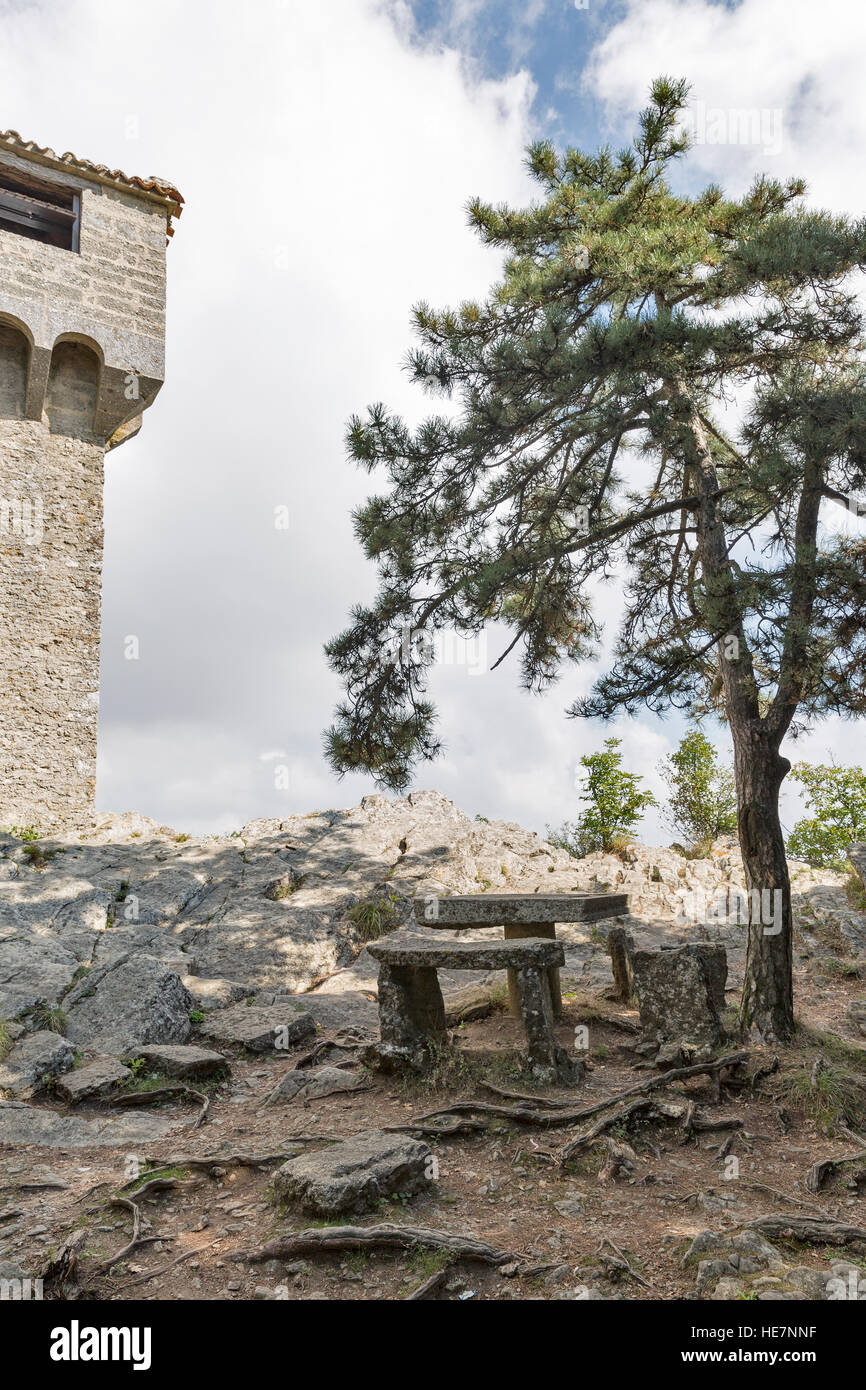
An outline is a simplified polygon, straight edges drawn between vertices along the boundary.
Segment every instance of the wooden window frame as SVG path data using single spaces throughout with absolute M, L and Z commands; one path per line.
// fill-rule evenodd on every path
M 36 177 L 0 161 L 0 225 L 6 230 L 19 233 L 31 240 L 77 253 L 80 248 L 81 197 L 78 190 L 41 181 Z

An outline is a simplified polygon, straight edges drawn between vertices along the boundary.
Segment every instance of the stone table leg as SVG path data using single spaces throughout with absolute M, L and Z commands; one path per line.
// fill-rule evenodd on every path
M 447 1037 L 444 1004 L 435 967 L 392 966 L 383 962 L 379 967 L 379 1011 L 382 1058 L 403 1059 L 416 1067 L 421 1065 L 431 1042 L 442 1042 Z
M 529 1064 L 533 1075 L 542 1083 L 570 1082 L 580 1077 L 582 1070 L 580 1063 L 573 1059 L 557 1044 L 553 1029 L 554 1018 L 550 994 L 548 969 L 523 968 L 516 971 L 524 1027 L 527 1035 Z
M 634 981 L 630 958 L 634 950 L 634 941 L 624 927 L 614 927 L 609 931 L 607 939 L 607 949 L 611 958 L 612 970 L 617 997 L 622 1002 L 628 1003 L 634 995 Z
M 556 939 L 555 924 L 505 924 L 504 929 L 504 936 L 506 940 L 531 938 Z M 562 1017 L 562 1000 L 559 967 L 550 967 L 547 971 L 554 1018 Z M 520 995 L 517 980 L 518 971 L 510 967 L 507 971 L 509 1006 L 509 1012 L 516 1018 L 522 1018 Z

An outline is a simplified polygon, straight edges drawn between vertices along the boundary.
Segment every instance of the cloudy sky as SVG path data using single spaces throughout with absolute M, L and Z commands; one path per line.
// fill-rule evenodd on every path
M 815 203 L 861 215 L 866 117 L 862 80 L 866 9 L 846 0 L 747 0 L 730 4 L 693 0 L 266 0 L 49 0 L 0 0 L 0 127 L 134 174 L 166 176 L 182 190 L 187 206 L 169 250 L 168 379 L 139 436 L 107 460 L 99 809 L 134 809 L 189 831 L 231 829 L 250 818 L 352 804 L 373 787 L 367 778 L 334 779 L 321 755 L 321 736 L 339 692 L 322 656 L 322 643 L 345 625 L 350 603 L 373 596 L 373 574 L 354 542 L 348 513 L 370 491 L 370 481 L 344 459 L 346 417 L 379 398 L 414 418 L 426 408 L 402 374 L 411 304 L 422 297 L 440 305 L 483 293 L 499 264 L 467 231 L 464 207 L 470 195 L 521 202 L 533 195 L 523 168 L 524 146 L 539 135 L 586 147 L 628 139 L 652 77 L 665 71 L 692 80 L 697 130 L 717 111 L 757 112 L 747 139 L 698 143 L 682 170 L 683 188 L 714 178 L 738 193 L 759 170 L 806 176 Z M 520 691 L 515 663 L 484 669 L 500 652 L 491 633 L 488 651 L 447 646 L 433 680 L 447 752 L 419 773 L 418 786 L 436 786 L 468 811 L 542 827 L 576 815 L 576 762 L 610 731 L 564 718 L 564 708 L 591 683 L 592 671 L 571 672 L 543 699 Z M 629 764 L 659 790 L 655 764 L 679 740 L 681 724 L 650 718 L 616 721 Z M 863 728 L 827 722 L 794 748 L 793 756 L 866 763 Z M 139 637 L 140 660 L 124 659 L 129 635 Z M 666 835 L 655 818 L 647 818 L 645 839 Z M 288 507 L 289 528 L 274 527 L 279 507 Z M 615 623 L 616 594 L 602 602 Z

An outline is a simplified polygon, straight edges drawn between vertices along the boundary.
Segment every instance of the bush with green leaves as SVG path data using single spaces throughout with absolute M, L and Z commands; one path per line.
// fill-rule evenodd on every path
M 842 767 L 835 764 L 814 766 L 801 761 L 793 766 L 790 776 L 803 787 L 806 809 L 812 814 L 797 822 L 788 838 L 787 849 L 789 856 L 820 867 L 828 867 L 844 872 L 847 867 L 847 847 L 853 843 L 866 840 L 866 772 L 860 767 Z
M 609 738 L 604 741 L 604 751 L 582 756 L 580 762 L 586 773 L 580 780 L 580 798 L 587 806 L 575 823 L 565 822 L 555 830 L 548 827 L 547 837 L 550 843 L 578 858 L 597 850 L 612 851 L 642 818 L 644 809 L 658 804 L 652 792 L 639 790 L 640 776 L 622 769 L 621 739 Z
M 665 817 L 674 830 L 683 835 L 691 850 L 707 850 L 714 840 L 721 836 L 735 833 L 737 825 L 735 780 L 732 769 L 722 763 L 715 747 L 698 728 L 685 734 L 676 750 L 660 763 L 659 771 L 668 788 L 669 796 Z

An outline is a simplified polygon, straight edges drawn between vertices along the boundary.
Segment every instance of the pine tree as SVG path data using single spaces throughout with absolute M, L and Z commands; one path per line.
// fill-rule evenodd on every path
M 544 195 L 526 210 L 472 202 L 469 219 L 485 243 L 509 252 L 503 277 L 485 301 L 438 313 L 422 303 L 414 312 L 419 345 L 408 358 L 413 379 L 462 407 L 411 429 L 379 404 L 349 424 L 348 451 L 366 469 L 385 469 L 389 485 L 355 514 L 356 533 L 380 575 L 379 594 L 326 649 L 347 690 L 326 743 L 335 770 L 366 769 L 392 789 L 406 786 L 415 762 L 438 752 L 435 711 L 424 690 L 434 632 L 446 627 L 469 635 L 498 620 L 513 633 L 504 656 L 520 644 L 524 685 L 547 688 L 561 665 L 594 657 L 600 633 L 591 600 L 591 579 L 625 573 L 623 617 L 612 667 L 568 713 L 606 718 L 622 711 L 711 708 L 724 714 L 733 742 L 740 839 L 748 887 L 780 894 L 782 931 L 750 921 L 741 1017 L 744 1035 L 784 1043 L 793 1029 L 790 889 L 778 805 L 780 785 L 791 766 L 780 747 L 795 718 L 866 711 L 866 542 L 827 534 L 818 524 L 828 502 L 846 506 L 866 484 L 866 378 L 861 317 L 850 276 L 866 259 L 866 226 L 805 206 L 803 182 L 758 178 L 742 199 L 728 198 L 714 185 L 693 198 L 672 191 L 668 175 L 689 142 L 680 130 L 687 85 L 667 78 L 656 81 L 631 148 L 588 154 L 542 142 L 529 149 L 529 166 Z M 736 392 L 746 413 L 734 428 L 724 408 Z

